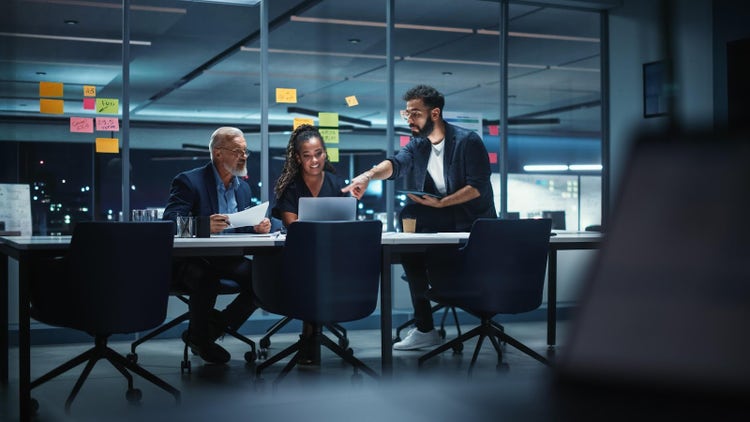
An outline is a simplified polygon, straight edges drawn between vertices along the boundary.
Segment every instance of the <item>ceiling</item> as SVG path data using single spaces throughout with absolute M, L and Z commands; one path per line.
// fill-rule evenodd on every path
M 230 124 L 255 132 L 260 124 L 260 8 L 193 0 L 132 0 L 130 18 L 130 116 L 132 127 L 184 129 Z M 397 113 L 387 116 L 386 1 L 367 0 L 276 0 L 269 2 L 269 123 L 273 133 L 290 129 L 294 117 L 310 117 L 290 111 L 289 107 L 334 113 L 357 120 L 340 122 L 354 134 L 382 137 L 388 119 L 395 118 L 397 128 L 404 126 Z M 36 129 L 23 133 L 24 141 L 43 131 L 46 122 L 61 140 L 72 136 L 59 129 L 69 117 L 93 115 L 93 111 L 82 109 L 83 85 L 95 85 L 98 98 L 122 98 L 121 3 L 116 1 L 52 0 L 4 0 L 0 8 L 0 121 L 15 124 L 36 124 Z M 612 7 L 613 1 L 579 1 L 511 4 L 509 8 L 508 79 L 510 130 L 518 134 L 545 135 L 569 138 L 600 138 L 600 29 L 598 13 L 567 7 L 552 7 L 548 4 L 583 6 L 590 10 Z M 499 120 L 500 77 L 498 28 L 500 4 L 488 0 L 396 0 L 394 41 L 396 110 L 404 107 L 400 95 L 415 84 L 428 83 L 446 94 L 446 112 L 477 113 L 488 123 Z M 61 116 L 39 114 L 39 81 L 64 82 L 65 113 Z M 275 103 L 274 88 L 296 88 L 297 104 Z M 355 95 L 359 105 L 349 107 L 344 98 Z M 6 133 L 1 140 L 20 136 Z M 183 137 L 169 142 L 185 142 Z

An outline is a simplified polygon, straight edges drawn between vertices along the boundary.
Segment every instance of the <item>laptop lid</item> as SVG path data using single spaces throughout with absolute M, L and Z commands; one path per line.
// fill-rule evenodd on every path
M 750 393 L 750 334 L 750 222 L 748 218 L 747 184 L 750 178 L 750 140 L 720 133 L 653 135 L 642 139 L 635 146 L 603 245 L 579 301 L 574 319 L 557 364 L 557 371 L 562 379 L 609 385 L 658 387 L 673 391 L 715 392 L 732 395 Z
M 353 197 L 350 196 L 346 197 L 303 197 L 299 199 L 298 220 L 301 221 L 352 221 L 356 220 L 356 210 L 357 200 Z

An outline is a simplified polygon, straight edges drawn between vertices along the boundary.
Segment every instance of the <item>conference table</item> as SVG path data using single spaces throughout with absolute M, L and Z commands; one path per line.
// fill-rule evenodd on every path
M 39 259 L 62 254 L 69 248 L 70 236 L 9 236 L 0 238 L 0 301 L 5 309 L 0 309 L 0 384 L 8 385 L 8 350 L 9 340 L 8 311 L 6 307 L 8 303 L 9 281 L 8 268 L 10 257 L 18 262 L 18 298 L 19 396 L 21 420 L 28 420 L 30 416 L 30 347 L 29 278 L 32 264 Z M 384 376 L 392 375 L 392 287 L 391 266 L 400 262 L 400 258 L 403 254 L 423 252 L 431 246 L 439 245 L 462 244 L 467 241 L 470 233 L 404 233 L 384 232 L 381 239 L 382 248 L 380 302 L 381 348 L 381 371 Z M 173 256 L 236 256 L 251 255 L 283 246 L 286 236 L 277 234 L 261 235 L 234 234 L 213 236 L 209 238 L 175 238 Z M 548 346 L 555 346 L 556 321 L 557 253 L 561 250 L 597 248 L 603 238 L 601 234 L 588 232 L 559 232 L 551 237 L 548 271 Z

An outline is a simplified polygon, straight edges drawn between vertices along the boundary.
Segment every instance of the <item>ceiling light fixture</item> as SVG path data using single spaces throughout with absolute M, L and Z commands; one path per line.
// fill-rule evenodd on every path
M 449 71 L 444 71 L 443 70 L 442 75 L 446 76 L 450 76 L 454 74 L 453 73 Z
M 77 20 L 71 19 L 67 19 L 63 22 L 67 25 L 77 25 L 79 22 Z
M 348 39 L 348 42 L 352 44 L 357 44 L 361 42 L 361 40 L 357 38 L 352 38 Z
M 116 39 L 96 38 L 84 37 L 60 36 L 40 34 L 14 33 L 0 32 L 0 36 L 4 36 L 26 38 L 43 39 L 65 41 L 94 42 L 99 43 L 122 44 L 122 39 Z M 130 45 L 152 46 L 150 41 L 143 41 L 131 40 Z
M 296 107 L 288 107 L 287 110 L 288 113 L 295 113 L 314 117 L 318 117 L 320 111 Z M 358 125 L 370 127 L 373 125 L 370 121 L 346 116 L 339 115 L 339 121 L 345 122 Z

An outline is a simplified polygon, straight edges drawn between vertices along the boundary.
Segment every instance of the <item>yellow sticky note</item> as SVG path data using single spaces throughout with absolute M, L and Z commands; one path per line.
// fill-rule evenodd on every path
M 318 130 L 323 138 L 323 139 L 326 144 L 339 144 L 339 129 L 326 129 L 322 128 Z
M 319 126 L 324 127 L 339 127 L 339 118 L 338 113 L 332 113 L 320 112 L 318 116 L 319 116 Z
M 83 95 L 86 97 L 95 97 L 96 95 L 96 86 L 84 85 L 83 90 Z
M 95 109 L 97 113 L 110 114 L 119 114 L 119 100 L 115 98 L 97 98 L 96 101 L 96 109 Z
M 40 101 L 40 113 L 51 114 L 64 114 L 64 101 L 55 99 L 46 99 L 42 98 Z
M 339 148 L 327 148 L 327 155 L 330 162 L 339 162 Z
M 306 124 L 313 126 L 314 126 L 314 120 L 311 118 L 294 118 L 293 129 L 293 130 L 297 128 L 297 127 L 301 125 Z
M 344 98 L 348 106 L 351 107 L 358 105 L 358 101 L 356 97 L 357 96 L 348 96 Z
M 276 88 L 276 103 L 297 103 L 297 94 L 296 89 L 292 88 Z
M 63 97 L 63 83 L 55 82 L 39 82 L 39 97 Z
M 119 153 L 119 142 L 118 138 L 96 138 L 96 153 Z

